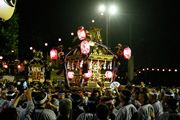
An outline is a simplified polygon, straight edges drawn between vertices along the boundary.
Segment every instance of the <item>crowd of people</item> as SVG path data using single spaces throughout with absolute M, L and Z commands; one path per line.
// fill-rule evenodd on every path
M 140 86 L 128 85 L 123 89 L 113 88 L 115 89 L 108 88 L 102 89 L 92 89 L 92 91 L 72 89 L 73 90 L 66 89 L 62 86 L 58 87 L 54 87 L 53 85 L 46 83 L 42 84 L 30 85 L 25 90 L 20 88 L 14 83 L 7 83 L 0 87 L 0 119 L 3 120 L 180 120 L 179 105 L 179 89 L 162 88 L 164 89 L 149 88 L 145 86 Z

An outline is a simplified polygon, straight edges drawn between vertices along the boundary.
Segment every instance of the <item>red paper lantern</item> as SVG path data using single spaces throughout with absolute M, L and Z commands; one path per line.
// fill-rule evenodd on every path
M 86 34 L 84 30 L 85 29 L 80 29 L 77 31 L 78 37 L 81 41 L 82 40 L 86 38 Z
M 74 72 L 73 71 L 69 71 L 67 75 L 69 79 L 73 79 L 74 77 Z
M 124 58 L 126 59 L 130 59 L 131 57 L 131 49 L 128 47 L 123 50 Z
M 88 41 L 86 40 L 85 40 L 81 42 L 81 53 L 84 54 L 89 54 L 90 50 L 90 45 Z
M 50 57 L 52 60 L 56 60 L 57 58 L 57 50 L 56 49 L 52 49 L 50 52 Z
M 84 73 L 85 78 L 91 78 L 92 74 L 92 71 L 90 70 L 88 70 L 88 73 Z
M 112 71 L 106 71 L 105 75 L 107 79 L 108 79 L 112 78 L 113 74 L 112 75 Z

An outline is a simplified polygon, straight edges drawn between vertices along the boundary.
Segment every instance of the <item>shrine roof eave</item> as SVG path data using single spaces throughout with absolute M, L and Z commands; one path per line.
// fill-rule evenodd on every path
M 99 55 L 91 54 L 88 59 L 91 60 L 91 59 L 94 60 L 106 61 L 104 60 L 108 61 L 112 61 L 113 57 L 113 55 L 108 55 L 102 54 L 104 55 Z M 72 61 L 73 60 L 74 61 L 83 60 L 82 54 L 80 55 L 73 55 L 67 56 L 66 61 Z

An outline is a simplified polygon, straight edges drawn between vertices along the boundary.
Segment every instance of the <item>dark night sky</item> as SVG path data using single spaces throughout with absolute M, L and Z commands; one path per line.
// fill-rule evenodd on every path
M 115 3 L 118 7 L 118 14 L 111 16 L 110 25 L 110 33 L 109 44 L 112 49 L 119 43 L 123 45 L 129 45 L 130 27 L 131 23 L 132 43 L 131 47 L 133 56 L 135 60 L 135 67 L 139 68 L 142 67 L 165 67 L 179 68 L 178 60 L 180 57 L 179 51 L 180 51 L 177 41 L 179 38 L 179 29 L 180 25 L 178 21 L 179 12 L 177 8 L 177 2 L 174 0 L 111 0 L 110 4 L 111 3 Z M 102 3 L 108 1 L 106 0 L 40 0 L 18 0 L 16 8 L 20 15 L 20 38 L 19 49 L 28 52 L 30 52 L 28 47 L 32 46 L 37 49 L 43 47 L 46 40 L 49 44 L 48 49 L 55 47 L 60 44 L 57 39 L 61 36 L 62 40 L 61 44 L 62 44 L 66 47 L 72 47 L 72 41 L 73 37 L 69 34 L 74 31 L 75 35 L 79 26 L 84 26 L 88 31 L 90 28 L 90 26 L 95 26 L 102 29 L 101 34 L 105 41 L 105 16 L 101 16 L 98 10 L 98 6 Z M 38 33 L 43 40 L 42 44 L 38 45 L 31 38 L 31 36 Z M 95 19 L 95 24 L 91 23 L 91 19 Z

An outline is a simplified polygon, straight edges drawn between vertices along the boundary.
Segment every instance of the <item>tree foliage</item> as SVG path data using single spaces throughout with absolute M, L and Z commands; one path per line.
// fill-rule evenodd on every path
M 10 55 L 13 54 L 17 55 L 18 51 L 18 42 L 19 42 L 18 38 L 19 26 L 19 22 L 18 24 L 19 17 L 18 13 L 14 13 L 14 14 L 10 20 L 4 22 L 0 22 L 0 44 L 1 42 L 0 47 L 0 54 L 6 55 Z M 13 49 L 14 53 L 11 52 Z

